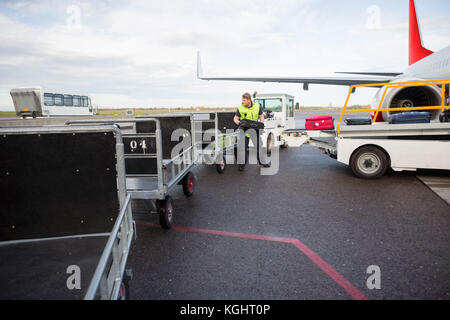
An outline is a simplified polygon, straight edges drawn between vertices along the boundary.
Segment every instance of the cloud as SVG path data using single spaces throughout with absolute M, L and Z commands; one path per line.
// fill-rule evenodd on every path
M 62 1 L 36 0 L 32 1 L 2 1 L 0 8 L 0 106 L 12 103 L 5 93 L 12 86 L 37 85 L 88 92 L 99 99 L 99 104 L 107 106 L 164 104 L 168 106 L 204 105 L 208 106 L 233 105 L 241 92 L 262 88 L 268 91 L 286 91 L 299 94 L 301 85 L 284 85 L 255 83 L 203 82 L 195 78 L 196 50 L 202 50 L 206 73 L 221 75 L 312 76 L 331 75 L 333 71 L 366 71 L 373 70 L 400 71 L 407 63 L 407 24 L 384 16 L 381 30 L 368 30 L 365 26 L 366 5 L 358 3 L 356 11 L 359 16 L 336 14 L 331 2 L 307 0 L 286 0 L 275 3 L 270 0 L 239 0 L 219 1 L 213 0 L 173 1 Z M 448 26 L 450 19 L 441 14 L 438 18 L 428 17 L 421 22 L 425 44 L 432 49 L 449 43 Z M 341 104 L 343 88 L 319 87 L 308 92 L 301 92 L 304 104 Z M 80 28 L 70 28 L 68 6 L 79 6 Z

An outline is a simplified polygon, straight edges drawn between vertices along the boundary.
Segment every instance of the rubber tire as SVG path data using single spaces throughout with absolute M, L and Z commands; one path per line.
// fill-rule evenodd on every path
M 223 174 L 225 172 L 226 166 L 226 160 L 224 155 L 222 159 L 223 162 L 219 164 L 216 164 L 216 168 L 218 173 L 221 174 Z
M 386 154 L 380 149 L 376 147 L 371 146 L 367 146 L 361 148 L 354 153 L 351 158 L 350 163 L 351 168 L 354 174 L 358 177 L 364 179 L 377 179 L 381 177 L 386 173 L 388 166 L 388 159 Z M 358 159 L 366 153 L 373 153 L 379 158 L 380 162 L 380 166 L 378 170 L 372 174 L 368 174 L 361 171 L 358 167 Z
M 191 197 L 193 194 L 195 190 L 196 180 L 194 175 L 190 172 L 189 171 L 183 179 L 183 190 L 184 194 L 188 197 Z
M 172 198 L 168 195 L 169 196 L 166 196 L 165 200 L 161 201 L 159 207 L 159 218 L 160 224 L 162 228 L 168 230 L 172 227 L 173 223 L 173 202 Z
M 124 273 L 121 285 L 121 292 L 123 289 L 123 296 L 119 291 L 119 297 L 118 295 L 117 300 L 130 300 L 130 295 L 129 280 L 128 276 L 125 274 Z

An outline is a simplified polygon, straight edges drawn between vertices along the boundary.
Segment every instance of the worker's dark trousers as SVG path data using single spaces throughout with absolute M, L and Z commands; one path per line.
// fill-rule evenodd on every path
M 260 148 L 262 145 L 262 140 L 260 135 L 258 133 L 256 143 L 252 140 L 253 141 L 253 145 L 256 145 L 257 160 L 260 165 L 262 164 L 260 158 Z M 249 158 L 249 144 L 250 138 L 246 136 L 245 139 L 245 164 L 248 164 Z

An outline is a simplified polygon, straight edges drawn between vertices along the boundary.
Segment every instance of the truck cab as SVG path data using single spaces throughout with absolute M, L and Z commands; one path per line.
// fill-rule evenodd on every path
M 265 117 L 265 128 L 264 133 L 262 136 L 263 146 L 269 148 L 276 146 L 287 146 L 282 136 L 282 132 L 291 129 L 295 129 L 294 106 L 294 96 L 286 94 L 274 93 L 276 94 L 256 94 L 254 100 L 262 107 Z

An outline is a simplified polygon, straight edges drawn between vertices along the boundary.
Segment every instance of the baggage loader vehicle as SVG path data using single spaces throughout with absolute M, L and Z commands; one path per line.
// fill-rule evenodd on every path
M 385 88 L 378 109 L 347 110 L 347 105 L 351 95 L 357 87 L 363 87 L 380 86 L 380 84 L 366 85 L 355 85 L 351 86 L 346 102 L 337 124 L 337 128 L 333 130 L 309 130 L 299 129 L 287 130 L 282 133 L 283 139 L 289 146 L 298 147 L 304 144 L 310 144 L 316 146 L 326 154 L 351 167 L 354 174 L 360 178 L 373 179 L 383 176 L 389 166 L 395 171 L 414 171 L 418 169 L 433 169 L 450 170 L 450 122 L 439 122 L 439 117 L 430 117 L 431 113 L 435 114 L 439 112 L 444 115 L 450 109 L 447 90 L 450 79 L 439 80 L 414 81 L 399 83 L 391 83 L 381 84 Z M 398 107 L 382 108 L 385 96 L 389 90 L 399 90 L 399 88 L 420 87 L 428 87 L 440 88 L 442 95 L 441 105 L 433 106 Z M 373 112 L 373 119 L 377 119 L 379 114 L 389 112 L 390 116 L 394 123 L 384 122 L 371 122 L 360 119 L 356 120 L 346 119 L 346 124 L 341 125 L 344 115 L 352 113 L 357 114 Z

